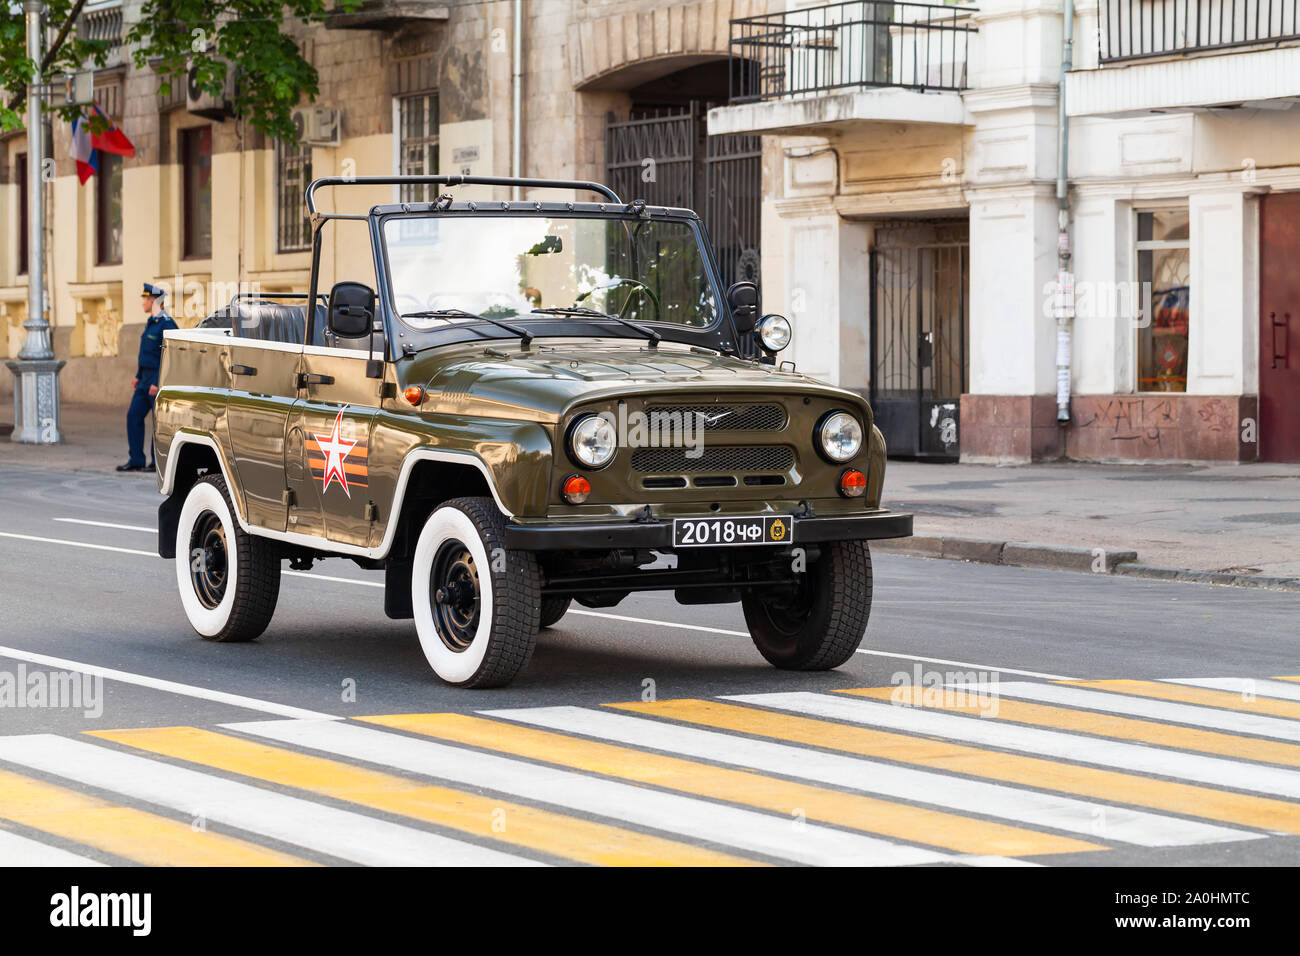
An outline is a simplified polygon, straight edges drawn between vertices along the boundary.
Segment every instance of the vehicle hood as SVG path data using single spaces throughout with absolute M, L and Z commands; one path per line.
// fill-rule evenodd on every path
M 499 415 L 507 406 L 517 409 L 522 417 L 542 417 L 556 420 L 575 404 L 619 395 L 655 393 L 688 394 L 697 390 L 707 396 L 722 390 L 779 390 L 803 393 L 831 393 L 862 401 L 856 396 L 793 371 L 674 343 L 662 342 L 656 349 L 619 339 L 616 343 L 545 343 L 534 339 L 531 349 L 505 348 L 495 342 L 490 351 L 481 345 L 424 352 L 403 361 L 411 366 L 398 372 L 406 383 L 425 385 L 431 406 L 471 414 L 475 405 L 494 408 Z

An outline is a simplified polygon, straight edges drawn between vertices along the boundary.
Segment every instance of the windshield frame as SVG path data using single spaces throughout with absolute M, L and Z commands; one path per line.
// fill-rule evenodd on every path
M 648 220 L 679 222 L 690 228 L 700 251 L 700 260 L 717 306 L 717 318 L 706 328 L 697 328 L 678 323 L 641 321 L 665 340 L 737 355 L 735 323 L 719 274 L 711 242 L 698 216 L 692 210 L 631 204 L 522 201 L 486 202 L 406 203 L 376 206 L 370 212 L 372 235 L 382 273 L 379 292 L 393 358 L 432 347 L 478 341 L 518 340 L 518 336 L 484 321 L 469 320 L 431 329 L 413 327 L 402 320 L 395 307 L 386 228 L 388 221 L 444 217 L 520 218 L 529 217 L 618 220 L 631 224 Z M 527 328 L 536 337 L 591 337 L 626 339 L 643 346 L 649 343 L 645 336 L 615 320 L 580 316 L 535 315 L 527 313 L 508 317 L 511 323 Z

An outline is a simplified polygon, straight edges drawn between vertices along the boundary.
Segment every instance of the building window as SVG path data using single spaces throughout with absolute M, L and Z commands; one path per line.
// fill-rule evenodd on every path
M 311 147 L 280 140 L 277 145 L 277 195 L 278 199 L 277 250 L 282 253 L 303 251 L 310 248 L 310 227 L 305 204 L 305 190 L 312 178 Z
M 96 263 L 102 265 L 113 265 L 122 263 L 122 195 L 123 157 L 101 151 L 96 179 Z
M 212 250 L 212 129 L 210 125 L 180 131 L 180 138 L 183 187 L 183 257 L 188 258 L 209 258 Z
M 20 153 L 15 156 L 16 173 L 15 180 L 18 192 L 18 200 L 19 218 L 17 273 L 24 276 L 28 271 L 28 194 L 27 153 Z
M 436 175 L 439 168 L 439 148 L 438 133 L 439 121 L 438 98 L 436 93 L 399 97 L 399 174 L 404 175 Z M 401 200 L 407 202 L 433 201 L 437 191 L 431 186 L 404 186 L 401 190 Z
M 1138 332 L 1138 391 L 1185 392 L 1187 387 L 1187 364 L 1190 315 L 1190 220 L 1187 208 L 1172 208 L 1138 212 L 1138 240 L 1136 244 L 1138 275 L 1145 311 Z

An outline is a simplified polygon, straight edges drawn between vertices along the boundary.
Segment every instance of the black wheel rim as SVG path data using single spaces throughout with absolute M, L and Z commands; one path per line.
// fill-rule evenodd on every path
M 210 610 L 219 606 L 224 597 L 228 579 L 228 546 L 224 527 L 219 517 L 212 511 L 205 511 L 200 514 L 193 527 L 190 538 L 191 576 L 195 594 L 202 605 Z
M 798 582 L 788 586 L 776 588 L 759 598 L 762 608 L 774 630 L 791 646 L 797 645 L 809 621 L 819 591 L 812 568 L 806 573 L 802 574 Z
M 443 544 L 434 558 L 430 581 L 430 600 L 435 626 L 443 643 L 453 652 L 464 652 L 472 643 L 478 628 L 481 606 L 481 590 L 478 566 L 469 550 L 460 541 L 450 541 Z

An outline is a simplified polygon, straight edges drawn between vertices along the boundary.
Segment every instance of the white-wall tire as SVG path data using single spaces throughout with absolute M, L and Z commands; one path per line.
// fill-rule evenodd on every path
M 541 611 L 540 570 L 532 553 L 504 550 L 504 518 L 489 497 L 466 497 L 445 502 L 427 518 L 418 538 L 412 563 L 412 608 L 422 650 L 436 675 L 451 685 L 476 688 L 502 686 L 510 682 L 531 658 Z
M 269 623 L 277 603 L 280 579 L 280 557 L 274 543 L 246 534 L 237 522 L 223 477 L 209 474 L 195 483 L 187 494 L 178 517 L 175 545 L 175 569 L 180 602 L 193 629 L 206 640 L 224 642 L 250 641 L 261 635 Z

